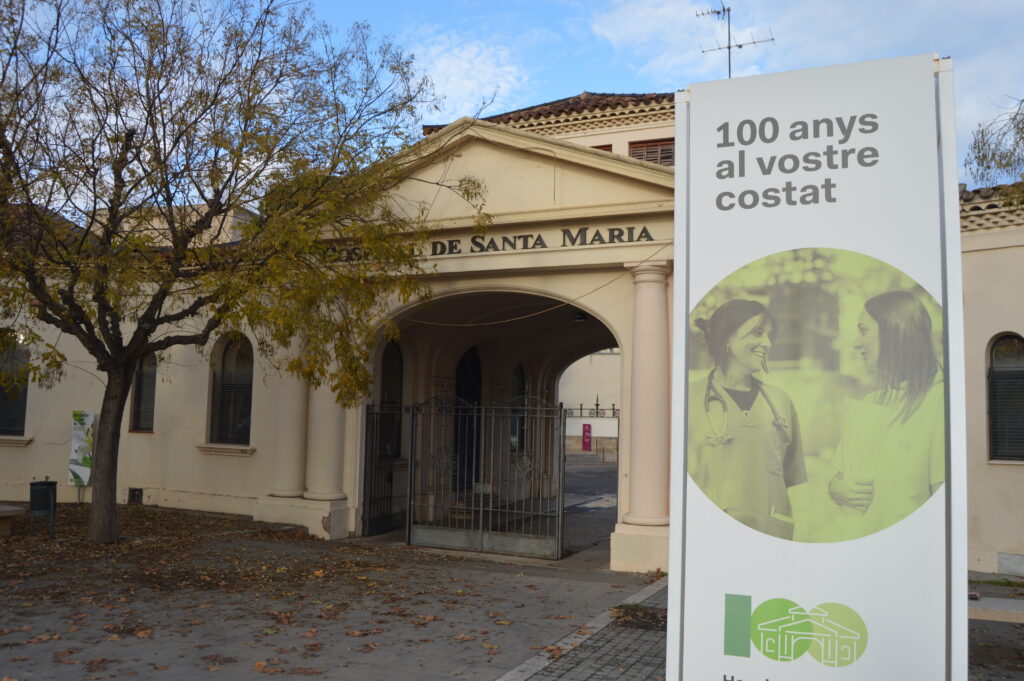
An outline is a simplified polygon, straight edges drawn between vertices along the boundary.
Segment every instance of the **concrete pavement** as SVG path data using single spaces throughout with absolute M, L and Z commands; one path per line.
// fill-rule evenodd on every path
M 666 634 L 664 630 L 617 621 L 608 613 L 604 613 L 577 633 L 554 644 L 562 651 L 557 656 L 541 653 L 500 677 L 496 681 L 664 681 Z M 968 678 L 972 681 L 1024 681 L 1024 578 L 971 573 L 972 590 L 982 590 L 983 596 L 971 604 L 968 625 L 970 661 Z M 639 604 L 648 608 L 667 608 L 667 577 L 623 599 L 623 604 Z

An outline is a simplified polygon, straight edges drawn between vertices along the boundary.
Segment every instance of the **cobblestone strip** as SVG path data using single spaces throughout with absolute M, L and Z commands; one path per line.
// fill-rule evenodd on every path
M 610 611 L 606 611 L 581 627 L 575 632 L 558 641 L 555 645 L 565 650 L 574 650 L 579 648 L 583 643 L 603 630 L 614 621 Z M 529 659 L 515 668 L 507 672 L 494 681 L 525 681 L 542 672 L 546 667 L 554 662 L 547 652 L 542 652 Z M 668 578 L 664 577 L 623 600 L 621 604 L 630 604 L 641 603 L 655 596 L 667 587 Z

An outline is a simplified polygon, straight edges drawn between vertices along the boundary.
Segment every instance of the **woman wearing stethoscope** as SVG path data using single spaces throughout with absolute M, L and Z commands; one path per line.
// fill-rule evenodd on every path
M 688 472 L 707 497 L 728 514 L 751 528 L 781 538 L 792 539 L 794 526 L 787 488 L 807 481 L 796 410 L 784 390 L 763 383 L 760 377 L 766 370 L 766 361 L 774 333 L 774 322 L 764 305 L 750 300 L 736 299 L 724 303 L 707 319 L 698 319 L 695 323 L 703 334 L 715 366 L 706 377 L 691 383 L 688 416 Z

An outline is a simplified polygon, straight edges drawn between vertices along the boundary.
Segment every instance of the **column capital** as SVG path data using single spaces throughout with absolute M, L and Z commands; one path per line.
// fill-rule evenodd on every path
M 671 261 L 665 260 L 650 260 L 648 261 L 635 261 L 622 263 L 626 269 L 630 270 L 635 282 L 664 282 L 669 273 L 673 270 Z

